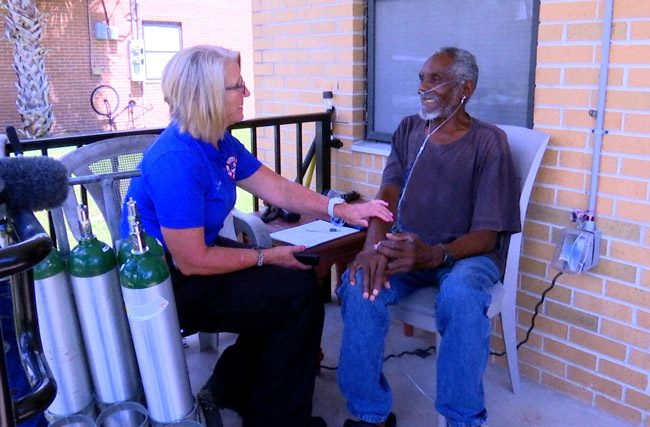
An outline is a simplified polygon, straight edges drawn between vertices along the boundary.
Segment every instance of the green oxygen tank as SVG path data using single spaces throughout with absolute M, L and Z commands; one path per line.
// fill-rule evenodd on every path
M 57 394 L 46 413 L 48 419 L 54 420 L 78 413 L 94 414 L 93 389 L 73 296 L 64 261 L 57 249 L 52 249 L 49 255 L 33 268 L 35 293 L 39 329 L 45 357 L 57 384 Z
M 193 412 L 194 402 L 184 352 L 170 274 L 166 263 L 147 246 L 144 233 L 139 223 L 134 221 L 131 225 L 130 236 L 131 253 L 120 269 L 120 276 L 122 291 L 142 379 L 149 415 L 154 425 L 172 423 L 183 420 Z M 136 210 L 135 201 L 131 207 Z
M 136 361 L 121 293 L 117 268 L 115 252 L 105 243 L 100 241 L 94 236 L 88 214 L 88 207 L 82 204 L 78 208 L 78 219 L 81 238 L 78 245 L 70 251 L 68 258 L 68 267 L 78 314 L 96 395 L 100 408 L 114 403 L 138 399 L 140 384 Z
M 148 248 L 150 253 L 164 260 L 164 251 L 161 243 L 154 237 L 145 233 L 143 228 L 141 226 L 139 214 L 136 206 L 136 202 L 131 198 L 127 201 L 128 219 L 129 228 L 131 231 L 137 222 L 144 235 L 144 241 Z M 130 238 L 122 242 L 118 251 L 118 266 L 122 266 L 130 255 L 133 247 Z

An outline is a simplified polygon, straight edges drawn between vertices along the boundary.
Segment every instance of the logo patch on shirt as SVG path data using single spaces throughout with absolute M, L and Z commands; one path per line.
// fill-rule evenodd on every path
M 237 164 L 237 158 L 233 156 L 229 157 L 226 163 L 226 171 L 228 175 L 233 181 L 235 180 Z

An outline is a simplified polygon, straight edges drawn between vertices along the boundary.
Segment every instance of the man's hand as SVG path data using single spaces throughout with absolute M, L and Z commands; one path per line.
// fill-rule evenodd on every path
M 435 247 L 431 247 L 420 239 L 418 235 L 414 233 L 386 233 L 387 240 L 380 241 L 375 246 L 376 251 L 385 257 L 389 260 L 386 265 L 385 274 L 388 276 L 392 274 L 409 272 L 416 269 L 431 268 L 435 268 L 441 264 L 442 258 Z
M 389 285 L 385 271 L 388 259 L 384 256 L 378 253 L 373 247 L 369 249 L 365 249 L 356 256 L 349 269 L 349 280 L 351 285 L 356 285 L 356 273 L 358 269 L 362 269 L 363 277 L 361 285 L 363 286 L 363 297 L 373 301 L 383 287 L 389 288 Z

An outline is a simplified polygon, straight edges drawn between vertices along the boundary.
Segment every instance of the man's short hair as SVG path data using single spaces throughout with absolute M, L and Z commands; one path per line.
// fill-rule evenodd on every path
M 452 63 L 450 67 L 450 72 L 455 82 L 459 83 L 461 82 L 472 81 L 476 87 L 477 81 L 478 81 L 479 71 L 475 56 L 467 50 L 455 47 L 445 47 L 438 51 L 435 55 L 449 55 L 452 59 Z
M 187 132 L 195 138 L 213 143 L 219 141 L 227 128 L 225 102 L 225 64 L 229 61 L 241 62 L 239 52 L 220 47 L 207 45 L 200 45 L 184 49 L 174 55 L 164 68 L 162 75 L 162 87 L 164 99 L 169 104 L 171 117 L 179 126 L 182 132 Z

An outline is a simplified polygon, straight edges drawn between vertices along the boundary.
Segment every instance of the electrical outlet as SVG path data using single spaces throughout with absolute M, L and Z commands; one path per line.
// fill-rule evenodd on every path
M 566 273 L 573 274 L 579 274 L 588 270 L 597 265 L 599 261 L 600 243 L 600 231 L 596 230 L 588 230 L 573 228 L 565 228 L 562 232 L 561 240 L 556 245 L 554 259 L 552 266 L 557 269 Z

